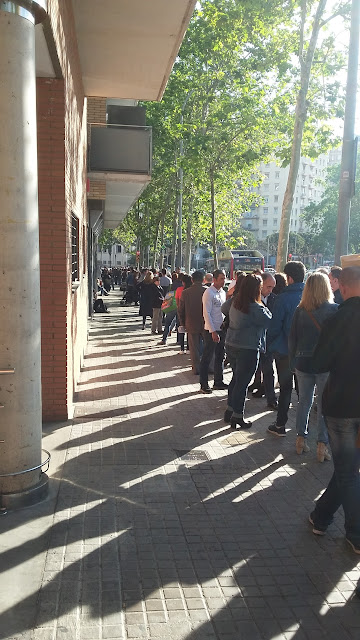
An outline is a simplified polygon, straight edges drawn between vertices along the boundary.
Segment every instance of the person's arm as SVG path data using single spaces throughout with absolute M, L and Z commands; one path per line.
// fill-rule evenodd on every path
M 298 306 L 294 314 L 292 322 L 288 339 L 289 361 L 291 370 L 294 370 L 295 364 L 295 358 L 297 346 L 298 333 L 297 329 L 298 325 L 298 319 L 300 312 L 300 310 Z
M 221 310 L 224 315 L 227 316 L 229 315 L 231 305 L 233 301 L 232 298 L 228 298 L 225 303 L 222 304 Z
M 342 333 L 336 316 L 331 317 L 324 323 L 316 346 L 313 355 L 313 362 L 315 369 L 318 373 L 327 372 L 331 369 L 333 364 L 337 361 L 338 354 L 342 349 Z
M 182 295 L 179 302 L 178 307 L 178 314 L 179 318 L 180 326 L 185 326 L 185 307 L 184 296 Z
M 208 327 L 209 327 L 208 331 L 212 334 L 212 338 L 214 342 L 219 342 L 220 340 L 219 336 L 213 324 L 211 316 L 212 306 L 212 296 L 209 287 L 208 290 L 204 292 L 202 299 L 203 309 L 203 314 L 204 320 Z
M 278 295 L 275 301 L 273 310 L 272 315 L 272 319 L 268 329 L 267 336 L 267 340 L 268 348 L 271 347 L 271 343 L 275 341 L 282 334 L 286 313 L 285 305 L 281 302 L 281 295 Z
M 269 309 L 265 305 L 256 303 L 252 310 L 252 322 L 257 326 L 264 328 L 268 328 L 272 319 L 272 315 Z

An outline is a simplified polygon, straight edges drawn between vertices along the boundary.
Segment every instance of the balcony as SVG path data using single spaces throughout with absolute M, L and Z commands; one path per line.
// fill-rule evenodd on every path
M 105 125 L 91 124 L 89 134 L 88 176 L 92 179 L 99 180 L 113 180 L 117 181 L 146 182 L 150 181 L 152 153 L 152 132 L 151 127 L 141 126 L 115 125 Z
M 151 178 L 152 148 L 152 127 L 129 125 L 120 125 L 116 124 L 106 125 L 91 124 L 89 132 L 88 177 L 94 181 L 99 180 L 106 183 L 106 195 L 104 205 L 103 219 L 105 228 L 116 228 L 121 222 L 149 183 Z

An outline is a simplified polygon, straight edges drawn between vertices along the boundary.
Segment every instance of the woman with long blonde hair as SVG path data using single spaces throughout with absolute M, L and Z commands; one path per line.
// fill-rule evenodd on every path
M 333 295 L 328 276 L 320 272 L 316 272 L 309 275 L 305 285 L 300 303 L 295 312 L 289 337 L 289 350 L 290 366 L 295 371 L 298 383 L 299 395 L 299 402 L 296 417 L 296 451 L 299 455 L 310 450 L 307 443 L 309 417 L 314 398 L 315 386 L 317 390 L 317 458 L 319 462 L 332 459 L 328 450 L 328 435 L 322 411 L 322 395 L 329 373 L 317 373 L 312 357 L 321 331 L 322 325 L 326 319 L 336 312 L 338 305 L 333 303 Z

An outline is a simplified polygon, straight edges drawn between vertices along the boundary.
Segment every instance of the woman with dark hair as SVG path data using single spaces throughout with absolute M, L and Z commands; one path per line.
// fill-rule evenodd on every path
M 229 315 L 229 326 L 225 342 L 227 356 L 233 371 L 233 376 L 228 389 L 228 404 L 224 416 L 224 422 L 230 422 L 232 429 L 240 428 L 245 429 L 251 427 L 252 422 L 245 422 L 244 417 L 245 400 L 249 384 L 257 368 L 260 350 L 264 351 L 265 343 L 265 332 L 270 323 L 272 315 L 268 308 L 262 304 L 261 299 L 262 278 L 258 275 L 248 274 L 243 280 L 230 308 Z
M 274 277 L 276 281 L 276 284 L 272 292 L 276 295 L 280 294 L 285 288 L 287 285 L 287 281 L 286 276 L 283 272 L 279 272 L 274 274 Z

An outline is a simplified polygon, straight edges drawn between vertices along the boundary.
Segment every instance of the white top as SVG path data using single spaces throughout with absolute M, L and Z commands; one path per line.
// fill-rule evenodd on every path
M 204 328 L 211 333 L 215 331 L 219 331 L 224 318 L 224 316 L 221 311 L 221 306 L 226 300 L 226 292 L 221 288 L 218 290 L 213 284 L 207 288 L 202 297 L 203 311 L 203 315 L 205 323 Z

